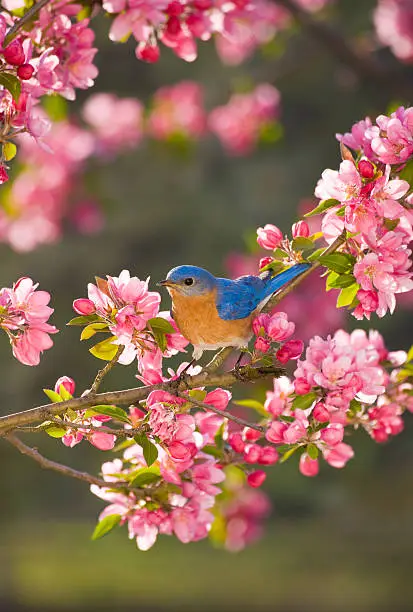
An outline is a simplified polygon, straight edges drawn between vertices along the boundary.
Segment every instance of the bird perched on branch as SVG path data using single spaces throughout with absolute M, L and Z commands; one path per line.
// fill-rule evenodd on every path
M 245 348 L 253 335 L 252 324 L 255 317 L 275 292 L 308 269 L 311 265 L 303 263 L 295 265 L 272 277 L 270 272 L 257 276 L 243 276 L 235 280 L 217 278 L 205 269 L 189 265 L 184 265 L 173 268 L 159 285 L 166 287 L 172 299 L 172 315 L 181 333 L 194 346 L 193 359 L 198 360 L 202 355 L 204 350 L 216 350 L 223 347 Z

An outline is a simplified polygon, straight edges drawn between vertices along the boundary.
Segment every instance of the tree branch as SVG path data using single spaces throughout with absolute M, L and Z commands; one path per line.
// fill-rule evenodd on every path
M 125 481 L 108 482 L 85 472 L 81 472 L 67 466 L 48 459 L 39 453 L 37 449 L 28 446 L 22 442 L 19 438 L 14 435 L 7 435 L 6 440 L 18 449 L 21 453 L 30 457 L 39 464 L 42 468 L 52 470 L 69 477 L 86 482 L 90 484 L 95 484 L 100 487 L 113 488 L 120 488 L 125 489 L 125 487 L 129 488 L 129 483 Z
M 102 383 L 103 379 L 110 371 L 118 361 L 120 356 L 124 350 L 124 346 L 120 345 L 118 348 L 116 353 L 112 359 L 100 370 L 98 372 L 90 389 L 86 394 L 96 394 L 101 383 Z
M 128 405 L 136 403 L 144 399 L 154 390 L 165 390 L 172 394 L 199 387 L 208 386 L 220 386 L 227 387 L 241 381 L 239 375 L 233 372 L 218 374 L 209 374 L 202 372 L 196 375 L 187 377 L 181 381 L 169 381 L 154 385 L 135 388 L 119 391 L 100 393 L 71 399 L 66 401 L 48 404 L 6 416 L 0 417 L 0 436 L 6 434 L 17 427 L 31 424 L 40 421 L 47 420 L 64 413 L 69 409 L 76 411 L 102 404 Z M 246 365 L 239 370 L 244 383 L 253 382 L 271 376 L 280 375 L 280 369 L 272 367 L 253 367 Z
M 39 0 L 14 24 L 8 32 L 5 38 L 4 42 L 4 46 L 7 46 L 15 37 L 20 29 L 34 17 L 42 8 L 48 4 L 52 0 Z

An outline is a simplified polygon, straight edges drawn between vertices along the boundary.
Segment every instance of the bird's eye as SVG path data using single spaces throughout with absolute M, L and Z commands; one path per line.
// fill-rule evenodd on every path
M 185 285 L 189 286 L 193 285 L 194 281 L 193 278 L 186 278 L 184 281 Z

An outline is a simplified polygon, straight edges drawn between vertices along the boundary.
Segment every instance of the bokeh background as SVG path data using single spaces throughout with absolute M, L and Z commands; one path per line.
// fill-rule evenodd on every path
M 86 485 L 46 472 L 3 442 L 0 447 L 0 610 L 18 612 L 62 610 L 107 611 L 255 610 L 312 611 L 409 611 L 413 609 L 411 566 L 413 542 L 413 419 L 406 419 L 406 430 L 386 445 L 377 445 L 364 435 L 354 436 L 355 458 L 343 472 L 324 465 L 316 480 L 299 475 L 295 459 L 271 470 L 265 488 L 274 504 L 263 539 L 235 555 L 204 542 L 186 545 L 163 537 L 150 552 L 140 552 L 122 529 L 95 543 L 89 540 L 102 502 L 90 494 Z M 24 274 L 32 277 L 53 294 L 54 322 L 62 331 L 54 337 L 56 347 L 44 355 L 39 368 L 27 368 L 11 358 L 6 339 L 0 345 L 2 391 L 1 414 L 17 411 L 44 402 L 42 387 L 52 387 L 59 375 L 73 376 L 80 390 L 89 386 L 98 364 L 78 340 L 78 329 L 64 327 L 72 315 L 71 300 L 85 294 L 86 285 L 96 275 L 117 275 L 123 267 L 142 278 L 162 279 L 171 266 L 186 263 L 201 265 L 218 274 L 226 272 L 224 262 L 230 252 L 244 252 L 256 227 L 271 222 L 288 232 L 300 202 L 310 196 L 322 169 L 339 165 L 339 153 L 335 133 L 347 131 L 356 120 L 379 114 L 401 99 L 398 92 L 363 82 L 315 40 L 298 30 L 279 36 L 275 44 L 240 67 L 223 67 L 212 45 L 200 45 L 199 59 L 189 66 L 164 49 L 160 63 L 148 66 L 136 60 L 131 45 L 114 45 L 107 40 L 108 22 L 97 20 L 99 77 L 95 89 L 148 100 L 159 86 L 191 78 L 203 83 L 209 107 L 226 102 L 230 92 L 246 83 L 268 81 L 280 89 L 284 139 L 245 158 L 229 158 L 215 139 L 202 141 L 185 154 L 163 145 L 146 145 L 89 174 L 104 205 L 106 224 L 100 233 L 85 237 L 68 227 L 62 242 L 20 255 L 1 245 L 0 270 L 2 287 Z M 359 40 L 371 27 L 372 1 L 341 0 L 332 11 L 334 26 L 350 41 Z M 84 443 L 71 450 L 51 439 L 33 439 L 48 457 L 97 472 L 104 455 Z M 407 304 L 392 317 L 371 323 L 384 334 L 390 349 L 408 348 L 411 337 L 411 312 Z M 106 389 L 135 385 L 134 368 L 119 368 L 104 381 Z M 391 62 L 388 52 L 382 50 L 382 62 Z M 80 94 L 77 107 L 87 98 Z

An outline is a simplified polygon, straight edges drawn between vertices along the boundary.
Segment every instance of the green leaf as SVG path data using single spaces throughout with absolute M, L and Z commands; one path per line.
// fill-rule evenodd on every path
M 303 216 L 305 217 L 309 217 L 320 214 L 325 211 L 335 206 L 340 206 L 340 202 L 338 200 L 334 199 L 327 199 L 325 200 L 319 201 L 321 202 L 317 205 L 318 206 Z
M 85 340 L 90 338 L 94 336 L 97 332 L 109 329 L 107 323 L 103 322 L 97 322 L 88 325 L 83 329 L 81 333 L 80 340 Z
M 285 267 L 283 263 L 279 261 L 274 261 L 261 268 L 260 269 L 260 274 L 269 270 L 271 270 L 272 274 L 275 275 L 282 271 Z
M 46 395 L 53 403 L 62 402 L 63 400 L 61 396 L 53 390 L 49 389 L 43 389 L 43 390 Z
M 66 433 L 66 429 L 55 425 L 51 425 L 45 429 L 45 431 L 50 437 L 57 438 L 62 438 Z
M 19 79 L 14 74 L 7 72 L 0 72 L 0 85 L 4 86 L 11 94 L 16 103 L 18 101 L 20 96 L 21 90 L 21 83 Z
M 315 246 L 314 245 L 313 241 L 309 238 L 305 237 L 298 237 L 293 239 L 292 243 L 292 247 L 294 251 L 303 251 L 311 249 Z
M 275 259 L 282 260 L 289 257 L 288 253 L 284 250 L 280 248 L 276 248 L 273 253 L 273 256 Z
M 149 319 L 148 323 L 152 329 L 153 330 L 158 330 L 163 333 L 166 334 L 170 334 L 175 333 L 175 330 L 171 323 L 165 319 L 161 317 L 154 317 L 156 318 Z
M 284 463 L 286 461 L 294 454 L 299 447 L 300 446 L 297 445 L 290 447 L 290 449 L 286 451 L 283 455 L 280 460 L 280 463 Z
M 400 173 L 398 178 L 405 180 L 412 185 L 413 181 L 413 160 L 412 160 L 408 162 Z
M 292 405 L 292 409 L 300 409 L 304 410 L 310 407 L 317 398 L 318 396 L 316 392 L 312 391 L 306 394 L 297 396 L 293 401 Z
M 190 398 L 203 402 L 207 394 L 208 393 L 204 390 L 198 389 L 193 389 L 188 392 Z
M 61 396 L 62 400 L 66 401 L 70 399 L 72 399 L 73 396 L 67 391 L 63 384 L 61 384 L 59 390 L 60 398 Z
M 349 286 L 342 289 L 338 297 L 337 302 L 337 308 L 343 307 L 351 305 L 356 297 L 360 287 L 357 283 L 353 283 L 353 284 Z
M 145 469 L 140 470 L 130 484 L 134 487 L 140 488 L 147 485 L 152 484 L 160 480 L 160 475 L 159 471 L 154 471 L 153 469 L 149 469 L 143 468 Z
M 87 325 L 93 322 L 97 322 L 101 320 L 99 316 L 95 314 L 90 314 L 92 315 L 79 316 L 75 317 L 69 321 L 66 325 L 69 326 L 78 326 Z
M 219 428 L 215 436 L 214 437 L 214 441 L 216 446 L 218 450 L 222 450 L 224 447 L 224 441 L 223 437 L 225 430 L 225 422 L 223 422 Z
M 350 414 L 354 416 L 359 412 L 362 406 L 361 402 L 355 399 L 352 399 L 350 403 L 349 410 Z
M 338 278 L 339 278 L 339 274 L 338 274 L 335 272 L 332 271 L 328 273 L 328 274 L 326 282 L 326 290 L 327 292 L 331 290 L 333 287 L 333 285 Z
M 345 288 L 349 287 L 355 283 L 356 283 L 355 277 L 351 274 L 344 274 L 342 275 L 338 275 L 336 279 L 328 283 L 330 288 Z
M 345 253 L 333 253 L 328 255 L 324 255 L 319 258 L 320 263 L 324 266 L 331 270 L 340 274 L 344 273 L 349 272 L 353 269 L 354 264 L 357 260 L 352 256 Z
M 246 399 L 242 400 L 238 400 L 233 402 L 234 404 L 245 407 L 253 409 L 261 415 L 268 417 L 268 413 L 265 409 L 263 404 L 260 402 L 256 400 L 252 399 Z
M 9 141 L 4 143 L 3 148 L 3 156 L 6 161 L 11 161 L 15 156 L 17 152 L 17 148 L 15 144 L 13 142 Z
M 216 446 L 212 445 L 206 445 L 202 448 L 202 452 L 218 458 L 222 458 L 222 451 L 217 448 Z
M 88 350 L 90 353 L 96 357 L 103 360 L 108 361 L 114 358 L 118 350 L 119 346 L 112 343 L 113 337 L 114 336 L 110 336 L 110 337 L 100 342 Z
M 126 413 L 122 408 L 116 406 L 110 405 L 97 405 L 92 408 L 92 411 L 97 415 L 101 414 L 102 415 L 108 416 L 119 421 L 131 424 L 131 422 Z
M 322 254 L 325 250 L 325 248 L 321 248 L 317 249 L 313 252 L 305 257 L 306 260 L 311 262 L 314 261 L 318 260 L 318 259 Z
M 318 458 L 319 452 L 317 446 L 311 443 L 309 445 L 308 443 L 306 450 L 309 457 L 314 460 Z
M 149 467 L 155 462 L 158 457 L 158 451 L 156 446 L 143 434 L 139 434 L 134 437 L 135 442 L 142 447 L 144 457 L 148 467 Z
M 106 535 L 116 527 L 120 523 L 121 519 L 121 515 L 117 514 L 113 514 L 107 516 L 100 521 L 96 526 L 94 531 L 91 537 L 92 540 L 96 540 Z

